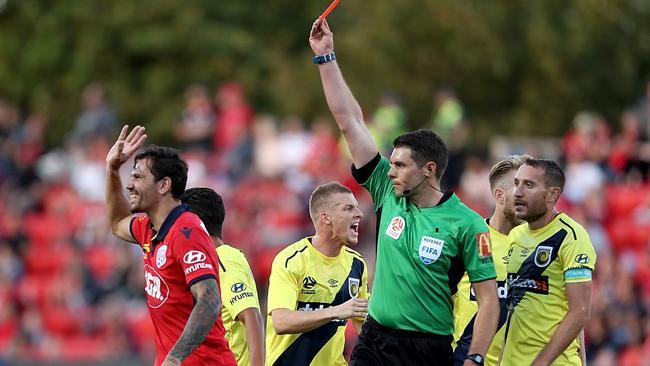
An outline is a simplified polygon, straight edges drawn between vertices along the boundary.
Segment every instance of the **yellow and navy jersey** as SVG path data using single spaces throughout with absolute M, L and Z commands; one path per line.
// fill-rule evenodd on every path
M 506 300 L 507 292 L 505 283 L 507 275 L 506 267 L 510 243 L 508 237 L 488 225 L 492 248 L 492 255 L 497 276 L 497 290 L 500 306 L 498 329 L 485 357 L 485 365 L 497 365 L 502 346 L 507 316 Z M 453 296 L 454 312 L 454 340 L 452 346 L 454 350 L 454 359 L 462 362 L 466 359 L 472 339 L 474 323 L 478 307 L 468 274 L 466 272 L 458 286 L 458 292 Z
M 594 248 L 585 229 L 565 214 L 558 214 L 548 225 L 536 230 L 531 230 L 527 224 L 521 225 L 510 232 L 511 249 L 507 269 L 508 301 L 509 318 L 507 322 L 502 365 L 523 365 L 530 364 L 550 340 L 568 311 L 569 306 L 566 294 L 566 284 L 591 281 L 596 259 Z M 581 365 L 578 340 L 576 338 L 554 362 L 553 365 Z
M 272 265 L 268 295 L 268 308 L 266 346 L 266 366 L 305 366 L 309 365 L 318 366 L 347 365 L 343 355 L 345 339 L 345 320 L 336 320 L 305 333 L 277 335 L 272 324 L 272 311 L 283 308 L 300 311 L 314 311 L 341 304 L 354 297 L 368 298 L 367 269 L 365 262 L 359 253 L 347 247 L 342 248 L 339 255 L 335 257 L 324 256 L 311 245 L 311 238 L 305 238 L 282 250 L 275 258 Z
M 219 262 L 220 289 L 223 305 L 222 318 L 226 332 L 226 338 L 239 366 L 250 365 L 250 355 L 247 344 L 244 324 L 236 318 L 243 311 L 250 308 L 260 309 L 259 300 L 255 282 L 249 265 L 243 252 L 228 245 L 220 245 L 216 250 L 218 254 Z

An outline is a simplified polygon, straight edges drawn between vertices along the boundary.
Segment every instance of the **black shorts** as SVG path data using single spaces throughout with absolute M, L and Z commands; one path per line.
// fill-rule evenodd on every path
M 451 344 L 453 337 L 449 335 L 443 335 L 388 328 L 381 325 L 375 320 L 368 316 L 362 327 L 361 333 L 353 349 L 349 366 L 396 366 L 400 365 L 409 366 L 419 365 L 436 366 L 448 366 L 452 364 L 452 351 Z

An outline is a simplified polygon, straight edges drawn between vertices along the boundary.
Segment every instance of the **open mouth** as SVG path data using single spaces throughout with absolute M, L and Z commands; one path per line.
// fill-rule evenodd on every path
M 137 194 L 133 193 L 132 192 L 129 196 L 129 202 L 132 203 L 136 201 L 138 196 Z
M 359 223 L 355 223 L 351 225 L 350 228 L 355 234 L 358 234 L 359 227 Z

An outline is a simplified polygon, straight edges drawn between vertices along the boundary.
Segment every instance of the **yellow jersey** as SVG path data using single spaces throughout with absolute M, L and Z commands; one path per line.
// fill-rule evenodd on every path
M 569 305 L 566 294 L 566 283 L 590 282 L 596 259 L 595 251 L 586 230 L 566 214 L 558 214 L 548 225 L 536 230 L 531 230 L 527 224 L 520 225 L 510 232 L 511 250 L 508 265 L 508 301 L 509 318 L 507 323 L 502 365 L 530 365 L 555 333 L 558 326 L 568 312 Z M 577 337 L 551 365 L 581 365 L 579 354 L 579 343 Z
M 277 335 L 273 327 L 271 315 L 272 310 L 283 308 L 301 311 L 314 311 L 341 304 L 354 297 L 368 298 L 367 269 L 365 262 L 359 253 L 347 247 L 342 248 L 339 255 L 335 257 L 328 257 L 316 250 L 311 243 L 311 236 L 297 242 L 282 250 L 275 258 L 272 265 L 268 295 L 267 337 L 266 342 L 266 366 L 323 366 L 346 365 L 343 353 L 344 349 L 346 320 L 335 320 L 305 333 Z
M 474 322 L 478 310 L 478 306 L 467 272 L 458 284 L 458 291 L 452 298 L 454 309 L 454 340 L 452 346 L 454 350 L 454 359 L 461 363 L 466 359 L 472 339 Z M 501 233 L 490 226 L 488 221 L 488 226 L 495 269 L 497 277 L 497 290 L 500 306 L 499 322 L 497 331 L 485 357 L 485 366 L 497 365 L 502 346 L 505 329 L 504 325 L 507 318 L 506 298 L 507 294 L 505 282 L 507 275 L 506 265 L 508 257 L 509 243 L 508 236 Z
M 237 320 L 237 316 L 244 310 L 251 308 L 260 309 L 259 300 L 255 282 L 249 265 L 243 252 L 226 244 L 217 247 L 217 251 L 219 262 L 220 290 L 223 304 L 222 317 L 223 323 L 226 330 L 226 338 L 239 366 L 250 366 L 250 354 L 247 345 L 245 327 L 241 321 Z

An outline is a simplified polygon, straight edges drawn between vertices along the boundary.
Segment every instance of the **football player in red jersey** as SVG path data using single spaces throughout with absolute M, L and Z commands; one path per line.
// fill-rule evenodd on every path
M 151 145 L 135 156 L 134 167 L 127 185 L 128 201 L 124 195 L 119 170 L 143 144 L 146 136 L 144 127 L 137 126 L 128 133 L 128 126 L 123 126 L 119 137 L 106 157 L 106 205 L 109 220 L 113 234 L 126 241 L 139 244 L 143 249 L 146 299 L 155 330 L 156 348 L 155 366 L 188 365 L 221 365 L 236 366 L 236 362 L 225 338 L 225 331 L 220 316 L 222 306 L 218 282 L 218 260 L 212 241 L 196 215 L 187 211 L 187 207 L 179 199 L 186 186 L 188 166 L 174 149 Z M 134 213 L 146 213 L 136 217 Z

